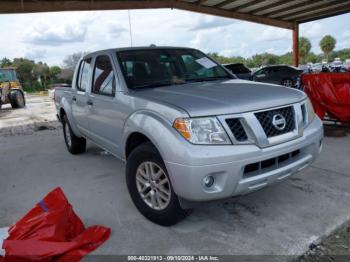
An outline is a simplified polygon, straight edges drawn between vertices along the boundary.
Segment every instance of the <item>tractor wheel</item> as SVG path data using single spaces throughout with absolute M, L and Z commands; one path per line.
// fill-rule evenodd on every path
M 22 92 L 18 90 L 15 90 L 10 93 L 9 97 L 12 108 L 23 108 L 25 105 L 25 98 L 23 93 Z

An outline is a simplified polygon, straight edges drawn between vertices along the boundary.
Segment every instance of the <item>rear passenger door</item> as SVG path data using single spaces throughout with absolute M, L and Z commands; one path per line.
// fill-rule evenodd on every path
M 88 93 L 90 88 L 92 67 L 91 69 L 92 59 L 90 58 L 85 58 L 80 62 L 78 74 L 76 80 L 76 89 L 72 97 L 72 112 L 75 122 L 79 129 L 82 133 L 86 134 L 88 127 L 88 104 L 87 106 L 88 98 Z
M 115 71 L 111 57 L 107 54 L 96 55 L 92 76 L 92 86 L 88 104 L 89 102 L 89 121 L 90 137 L 100 145 L 111 152 L 116 152 L 119 146 L 120 137 L 120 133 L 123 126 L 122 116 L 120 106 L 116 99 L 117 80 Z

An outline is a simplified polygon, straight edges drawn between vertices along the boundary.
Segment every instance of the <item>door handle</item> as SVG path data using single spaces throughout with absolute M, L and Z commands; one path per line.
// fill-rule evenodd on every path
M 76 102 L 77 100 L 75 96 L 73 96 L 72 99 L 72 101 Z
M 93 103 L 90 99 L 88 102 L 87 100 L 87 105 L 91 107 L 92 105 L 93 107 Z

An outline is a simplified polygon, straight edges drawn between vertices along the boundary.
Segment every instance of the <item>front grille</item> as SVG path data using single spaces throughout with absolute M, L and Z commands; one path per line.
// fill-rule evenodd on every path
M 259 121 L 267 137 L 272 137 L 284 134 L 293 131 L 295 128 L 295 122 L 294 111 L 293 107 L 289 106 L 291 107 L 286 107 L 272 110 L 255 113 L 255 115 Z M 281 130 L 280 130 L 273 125 L 273 119 L 275 115 L 281 115 L 285 118 L 286 122 L 285 127 Z
M 247 140 L 248 138 L 244 129 L 239 119 L 240 118 L 233 118 L 231 119 L 226 119 L 226 122 L 230 129 L 237 141 L 242 142 Z
M 289 160 L 291 160 L 295 158 L 300 154 L 300 150 L 295 150 L 295 151 L 273 158 L 250 164 L 246 165 L 244 169 L 243 178 L 246 178 L 261 174 L 265 172 L 269 169 L 278 168 L 282 166 Z

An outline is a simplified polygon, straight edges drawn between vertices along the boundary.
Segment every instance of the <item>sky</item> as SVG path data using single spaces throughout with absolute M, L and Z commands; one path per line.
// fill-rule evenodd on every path
M 67 55 L 77 52 L 90 52 L 103 49 L 130 46 L 131 43 L 127 10 L 114 11 L 61 12 L 49 13 L 23 14 L 0 15 L 0 33 L 1 37 L 0 46 L 0 57 L 6 57 L 12 59 L 16 57 L 24 57 L 38 61 L 42 61 L 52 65 L 62 65 L 62 61 Z M 147 10 L 130 10 L 133 46 L 147 46 L 151 44 L 173 46 L 183 46 L 197 48 L 205 52 L 215 52 L 227 56 L 239 56 L 248 57 L 257 53 L 269 52 L 280 55 L 292 50 L 292 34 L 290 30 L 241 21 L 194 13 L 186 11 L 166 9 L 151 9 Z M 302 24 L 300 28 L 300 36 L 308 37 L 312 44 L 312 51 L 320 54 L 319 41 L 326 34 L 332 34 L 337 40 L 336 49 L 350 48 L 350 13 L 339 16 Z

